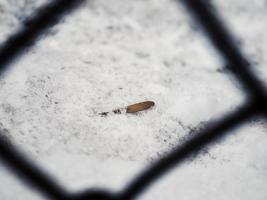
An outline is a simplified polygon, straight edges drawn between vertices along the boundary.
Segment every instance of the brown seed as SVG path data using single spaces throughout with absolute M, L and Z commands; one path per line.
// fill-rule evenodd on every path
M 144 101 L 146 102 L 142 102 L 135 104 L 127 106 L 126 111 L 126 113 L 135 113 L 141 111 L 146 110 L 155 105 L 156 104 L 152 101 Z

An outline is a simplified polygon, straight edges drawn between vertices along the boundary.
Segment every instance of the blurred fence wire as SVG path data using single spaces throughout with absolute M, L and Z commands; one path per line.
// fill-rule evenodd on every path
M 237 47 L 233 37 L 215 12 L 215 8 L 211 6 L 204 0 L 178 0 L 177 3 L 182 3 L 188 10 L 188 11 L 195 19 L 217 51 L 219 55 L 223 57 L 233 75 L 242 87 L 244 92 L 247 96 L 246 102 L 238 107 L 235 111 L 224 116 L 215 122 L 210 122 L 206 129 L 200 131 L 187 141 L 172 151 L 142 172 L 129 184 L 119 192 L 116 193 L 102 189 L 90 189 L 80 192 L 72 193 L 58 183 L 49 175 L 11 144 L 7 144 L 4 138 L 0 137 L 0 157 L 2 162 L 22 181 L 32 188 L 40 192 L 44 196 L 49 199 L 101 199 L 128 200 L 135 199 L 141 194 L 153 183 L 172 168 L 178 166 L 188 157 L 196 153 L 205 146 L 209 145 L 228 134 L 230 130 L 236 128 L 253 117 L 257 116 L 266 117 L 267 110 L 265 103 L 267 99 L 264 86 L 254 74 L 248 59 L 242 55 L 240 49 Z M 36 40 L 63 17 L 82 4 L 86 0 L 55 0 L 42 7 L 32 16 L 26 22 L 27 26 L 15 33 L 7 39 L 0 49 L 0 75 L 11 65 L 14 60 L 22 56 L 25 50 L 33 46 Z

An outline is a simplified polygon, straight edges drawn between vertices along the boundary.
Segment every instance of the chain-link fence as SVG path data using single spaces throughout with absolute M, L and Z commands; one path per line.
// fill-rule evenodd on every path
M 41 193 L 48 198 L 53 199 L 120 199 L 125 200 L 137 198 L 145 189 L 162 175 L 174 167 L 178 166 L 189 156 L 197 152 L 202 148 L 227 135 L 230 130 L 240 125 L 253 117 L 259 116 L 266 117 L 266 108 L 265 103 L 267 99 L 263 84 L 259 80 L 252 71 L 249 60 L 242 55 L 231 35 L 214 11 L 213 7 L 207 1 L 201 0 L 181 0 L 176 3 L 182 3 L 187 7 L 188 11 L 195 18 L 219 53 L 226 61 L 232 74 L 242 86 L 243 90 L 247 96 L 246 102 L 234 111 L 209 124 L 204 130 L 201 130 L 186 142 L 178 147 L 142 172 L 129 183 L 121 192 L 115 193 L 100 189 L 89 189 L 82 192 L 73 194 L 68 191 L 62 186 L 53 181 L 53 178 L 48 175 L 33 163 L 16 148 L 12 145 L 8 144 L 0 136 L 0 158 L 17 176 L 28 185 Z M 77 8 L 85 0 L 75 0 L 71 1 L 65 0 L 55 0 L 39 9 L 36 15 L 26 21 L 27 26 L 11 36 L 3 45 L 0 50 L 0 66 L 1 74 L 16 59 L 24 53 L 26 49 L 32 47 L 38 37 L 58 22 L 62 16 Z

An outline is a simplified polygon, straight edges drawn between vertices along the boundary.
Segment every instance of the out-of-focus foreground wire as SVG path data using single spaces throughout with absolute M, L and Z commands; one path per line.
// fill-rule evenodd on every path
M 233 37 L 224 25 L 221 19 L 215 14 L 215 10 L 211 8 L 210 4 L 203 0 L 180 0 L 188 9 L 189 12 L 195 17 L 197 22 L 203 29 L 205 34 L 217 50 L 219 54 L 223 57 L 228 64 L 229 68 L 236 79 L 243 87 L 245 94 L 247 94 L 247 101 L 245 105 L 233 113 L 228 115 L 216 122 L 210 122 L 209 126 L 204 130 L 198 133 L 188 141 L 161 159 L 142 173 L 132 182 L 129 185 L 122 193 L 123 199 L 133 199 L 143 192 L 144 192 L 146 188 L 162 175 L 177 165 L 182 163 L 187 157 L 197 152 L 203 147 L 216 141 L 220 138 L 229 134 L 228 130 L 232 129 L 248 119 L 249 119 L 257 114 L 261 114 L 266 113 L 266 95 L 263 85 L 258 78 L 254 75 L 249 62 L 241 53 Z
M 169 170 L 185 161 L 187 157 L 198 152 L 202 148 L 227 135 L 231 129 L 235 128 L 252 117 L 259 114 L 266 113 L 266 93 L 263 85 L 253 73 L 248 60 L 242 55 L 240 50 L 236 45 L 233 38 L 222 22 L 205 0 L 179 0 L 186 6 L 190 12 L 196 19 L 214 46 L 229 65 L 230 69 L 238 82 L 243 86 L 244 92 L 247 96 L 247 100 L 245 104 L 233 112 L 223 117 L 215 122 L 210 122 L 206 129 L 201 131 L 196 135 L 183 144 L 178 147 L 154 164 L 142 172 L 127 186 L 121 192 L 115 193 L 110 193 L 106 190 L 90 190 L 75 194 L 71 194 L 65 189 L 57 183 L 43 171 L 23 155 L 21 155 L 17 149 L 11 145 L 7 145 L 0 137 L 0 157 L 13 171 L 17 175 L 24 181 L 44 194 L 46 197 L 54 199 L 115 199 L 127 200 L 136 198 L 143 192 L 154 182 Z M 26 27 L 15 34 L 6 41 L 0 50 L 0 70 L 3 72 L 11 62 L 16 58 L 27 48 L 33 45 L 37 38 L 58 21 L 62 15 L 76 7 L 84 1 L 80 0 L 76 1 L 59 0 L 51 3 L 41 9 L 39 13 L 28 20 Z
M 73 10 L 79 6 L 84 0 L 76 0 L 72 1 L 66 0 L 55 0 L 37 10 L 34 15 L 29 18 L 26 23 L 27 25 L 9 38 L 0 48 L 0 75 L 5 71 L 11 62 L 19 56 L 24 52 L 26 48 L 33 46 L 35 41 L 39 37 L 43 34 L 50 28 L 58 22 L 64 14 Z M 68 195 L 66 190 L 55 182 L 52 178 L 23 155 L 12 145 L 6 143 L 0 136 L 0 157 L 5 164 L 7 164 L 9 170 L 11 170 L 25 183 L 36 189 L 49 198 L 56 199 L 66 199 Z
M 9 63 L 13 61 L 24 52 L 28 48 L 32 47 L 37 39 L 42 35 L 50 28 L 59 22 L 59 21 L 64 15 L 73 10 L 82 4 L 86 0 L 54 0 L 50 3 L 45 5 L 35 11 L 34 14 L 27 19 L 24 24 L 26 24 L 20 30 L 6 40 L 0 47 L 0 74 L 8 67 Z

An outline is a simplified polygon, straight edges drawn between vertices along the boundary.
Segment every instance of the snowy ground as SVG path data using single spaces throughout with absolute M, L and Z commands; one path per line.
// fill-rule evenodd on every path
M 98 186 L 116 190 L 122 189 L 136 174 L 177 145 L 196 130 L 205 127 L 206 122 L 232 110 L 244 101 L 244 97 L 239 87 L 229 75 L 223 63 L 203 36 L 201 31 L 191 20 L 183 8 L 170 0 L 125 1 L 121 0 L 95 0 L 88 3 L 63 21 L 49 32 L 45 37 L 6 73 L 0 78 L 0 126 L 5 138 L 10 139 L 60 182 L 72 191 Z M 267 149 L 266 122 L 256 120 L 235 131 L 225 140 L 202 152 L 194 161 L 189 161 L 173 171 L 156 183 L 141 199 L 151 200 L 158 199 L 220 199 L 251 199 L 260 200 L 267 199 Z M 253 1 L 243 0 L 229 1 L 217 0 L 213 2 L 240 40 L 240 44 L 255 63 L 255 68 L 260 74 L 262 79 L 266 82 L 267 49 L 266 24 L 267 2 L 262 0 Z M 19 1 L 0 0 L 0 39 L 1 43 L 13 31 L 19 28 L 25 18 L 35 8 L 41 5 L 44 1 L 23 0 Z M 43 199 L 39 195 L 32 192 L 10 175 L 0 162 L 0 199 L 19 199 L 35 199 Z M 102 118 L 97 113 L 138 102 L 151 99 L 157 105 L 152 109 L 137 115 L 112 115 Z

